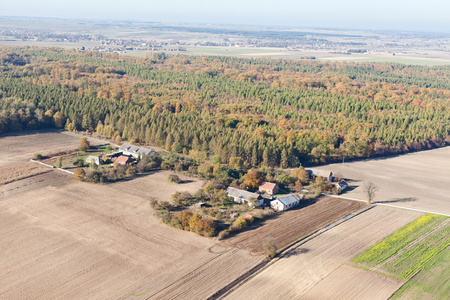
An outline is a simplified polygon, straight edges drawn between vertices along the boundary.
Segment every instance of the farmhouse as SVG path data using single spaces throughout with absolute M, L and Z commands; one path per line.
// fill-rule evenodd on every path
M 259 190 L 259 192 L 264 193 L 269 195 L 273 195 L 278 193 L 279 189 L 276 183 L 264 182 L 260 185 Z
M 333 180 L 333 174 L 331 171 L 327 171 L 314 169 L 309 169 L 305 171 L 309 174 L 308 175 L 313 179 L 315 179 L 318 177 L 322 177 L 326 180 L 330 182 Z
M 130 144 L 123 144 L 123 145 L 119 147 L 119 152 L 122 152 L 124 156 L 125 155 L 131 155 L 136 158 L 150 155 L 153 151 L 149 149 L 141 147 L 129 145 Z
M 226 191 L 228 196 L 232 198 L 234 202 L 241 203 L 248 203 L 250 204 L 251 199 L 257 199 L 258 201 L 258 205 L 262 205 L 263 204 L 263 200 L 262 200 L 260 195 L 258 194 L 243 190 L 233 187 L 228 187 Z
M 103 163 L 102 156 L 100 155 L 98 156 L 89 156 L 86 158 L 86 162 L 90 164 L 93 163 L 95 163 L 97 165 L 101 165 Z
M 294 194 L 289 194 L 289 195 L 282 197 L 282 198 L 271 201 L 270 204 L 271 208 L 272 208 L 279 211 L 284 211 L 289 209 L 298 205 L 303 197 L 303 195 L 302 194 L 302 198 L 300 198 Z
M 343 191 L 348 187 L 348 183 L 344 180 L 341 180 L 341 181 L 335 184 L 334 185 L 337 192 L 339 194 Z
M 124 156 L 122 155 L 115 159 L 115 162 L 118 164 L 124 165 L 128 165 L 132 163 L 134 160 L 134 159 L 128 156 Z

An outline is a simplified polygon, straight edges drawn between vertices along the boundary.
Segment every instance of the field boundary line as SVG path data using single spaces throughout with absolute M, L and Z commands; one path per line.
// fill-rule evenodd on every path
M 403 209 L 420 212 L 434 214 L 440 215 L 448 217 L 450 217 L 450 214 L 448 214 L 437 212 L 430 211 L 419 209 L 404 207 L 390 204 L 386 204 L 378 202 L 376 202 L 372 204 L 378 205 L 391 207 Z
M 55 169 L 55 168 L 54 166 L 38 161 L 31 159 L 30 160 L 30 161 L 36 163 L 49 167 L 53 169 Z M 60 168 L 56 168 L 56 169 L 70 174 L 73 175 L 74 173 L 75 172 L 71 172 L 71 171 Z
M 420 212 L 433 214 L 440 215 L 448 217 L 450 217 L 450 214 L 449 214 L 438 212 L 429 211 L 425 210 L 412 208 L 401 206 L 383 203 L 381 202 L 372 202 L 373 205 L 377 205 L 390 207 L 408 210 Z M 346 199 L 354 201 L 362 202 L 366 202 L 367 204 L 367 201 L 359 199 L 341 196 L 329 194 L 322 193 L 325 195 L 336 198 Z
M 296 248 L 315 238 L 325 232 L 351 219 L 356 216 L 365 212 L 375 207 L 375 205 L 368 205 L 341 218 L 319 229 L 305 237 L 290 244 L 281 249 L 279 253 L 271 260 L 263 259 L 260 263 L 232 282 L 223 288 L 216 292 L 211 296 L 206 299 L 211 300 L 222 299 L 224 298 L 254 277 L 262 271 L 266 269 L 275 263 L 282 258 L 291 251 Z

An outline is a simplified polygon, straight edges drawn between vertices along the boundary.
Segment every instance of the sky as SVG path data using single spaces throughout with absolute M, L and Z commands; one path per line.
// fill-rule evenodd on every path
M 155 22 L 252 25 L 291 26 L 295 27 L 351 29 L 390 30 L 433 32 L 450 32 L 450 19 L 447 15 L 450 11 L 450 1 L 445 0 L 297 0 L 195 0 L 71 0 L 0 0 L 0 15 L 7 16 L 56 17 L 62 18 L 87 19 L 130 20 Z

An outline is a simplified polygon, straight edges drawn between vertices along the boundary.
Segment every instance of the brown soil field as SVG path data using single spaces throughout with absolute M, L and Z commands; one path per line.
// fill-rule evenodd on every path
M 8 166 L 4 167 L 0 167 L 0 186 L 7 183 L 13 182 L 17 180 L 21 179 L 40 174 L 51 171 L 50 167 L 46 167 L 35 163 L 27 162 L 25 163 L 21 163 Z
M 167 180 L 168 172 L 162 172 L 118 184 L 102 185 L 75 182 L 70 175 L 56 170 L 3 185 L 5 191 L 0 197 L 0 252 L 0 299 L 134 299 L 133 294 L 146 293 L 144 298 L 166 299 L 173 298 L 198 299 L 207 297 L 260 262 L 261 257 L 252 256 L 243 250 L 215 245 L 214 239 L 203 238 L 191 233 L 164 226 L 153 216 L 148 197 L 156 187 L 161 187 L 167 194 L 157 194 L 158 199 L 169 199 L 172 191 L 180 188 L 193 191 L 203 183 L 196 181 L 179 185 L 170 185 Z
M 282 212 L 267 220 L 262 225 L 257 224 L 254 229 L 250 228 L 246 231 L 240 233 L 225 240 L 222 244 L 248 250 L 255 254 L 263 254 L 263 243 L 264 239 L 270 237 L 275 239 L 278 248 L 281 249 L 293 242 L 304 237 L 337 220 L 365 206 L 366 203 L 328 197 L 321 197 L 315 203 L 308 206 Z
M 333 164 L 320 167 L 316 169 L 331 170 L 334 174 L 339 173 L 346 177 L 357 181 L 350 183 L 356 187 L 354 190 L 346 192 L 342 195 L 361 199 L 367 198 L 363 191 L 363 186 L 366 181 L 372 181 L 380 188 L 376 194 L 375 201 L 416 209 L 420 209 L 440 213 L 450 214 L 450 187 L 449 183 L 450 177 L 450 147 L 442 148 L 408 154 L 395 157 L 368 160 L 364 161 L 340 164 Z
M 304 295 L 301 297 L 304 299 L 335 299 L 358 300 L 363 299 L 367 300 L 388 299 L 396 290 L 402 286 L 403 282 L 387 277 L 345 265 L 333 272 Z
M 73 181 L 73 176 L 69 174 L 56 170 L 48 169 L 49 171 L 44 173 L 29 177 L 14 181 L 6 184 L 1 187 L 0 199 L 8 197 L 12 198 L 13 195 L 35 190 L 39 188 L 55 189 L 60 188 L 68 184 Z
M 282 256 L 271 261 L 269 265 L 241 286 L 229 294 L 226 298 L 237 299 L 309 299 L 304 297 L 309 291 L 314 292 L 313 288 L 319 284 L 335 290 L 340 289 L 340 282 L 335 280 L 338 276 L 350 276 L 347 268 L 341 268 L 345 265 L 351 266 L 351 259 L 369 247 L 410 222 L 422 215 L 421 213 L 380 206 L 376 207 L 354 217 L 304 243 L 300 243 Z M 393 293 L 398 286 L 394 282 L 388 281 L 380 281 L 377 274 L 370 273 L 359 276 L 359 271 L 355 271 L 355 277 L 350 279 L 354 284 L 348 288 L 343 298 L 332 297 L 335 299 L 346 299 L 345 295 L 361 295 L 360 299 L 372 299 L 370 292 L 374 288 L 383 289 L 382 295 Z M 372 276 L 374 286 L 363 290 L 360 285 L 368 282 L 367 276 Z M 319 299 L 312 296 L 310 299 Z M 384 282 L 384 286 L 379 284 Z
M 204 183 L 203 181 L 185 176 L 169 171 L 161 170 L 148 175 L 141 176 L 128 181 L 122 181 L 109 185 L 112 189 L 116 190 L 120 193 L 125 193 L 148 199 L 154 198 L 158 200 L 167 201 L 172 201 L 171 197 L 176 191 L 181 192 L 186 191 L 193 194 L 203 187 Z M 175 174 L 179 176 L 182 182 L 178 184 L 168 182 L 168 178 L 170 174 Z
M 0 167 L 10 165 L 19 162 L 25 162 L 32 158 L 34 153 L 39 153 L 43 155 L 47 155 L 55 153 L 78 148 L 82 135 L 72 133 L 60 132 L 56 130 L 40 130 L 38 131 L 29 131 L 14 133 L 0 135 Z M 96 144 L 105 143 L 104 141 L 88 138 L 92 145 Z

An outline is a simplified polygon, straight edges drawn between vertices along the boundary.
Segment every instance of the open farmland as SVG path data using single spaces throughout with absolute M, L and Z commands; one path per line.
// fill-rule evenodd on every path
M 379 242 L 356 257 L 354 260 L 360 267 L 383 274 L 405 280 L 407 280 L 423 267 L 430 260 L 441 251 L 450 245 L 450 218 L 437 215 L 427 214 L 418 219 L 399 230 L 384 240 Z
M 44 173 L 48 172 L 52 169 L 50 169 L 41 165 L 29 162 L 24 162 L 26 163 L 22 163 L 11 165 L 4 167 L 0 167 L 0 185 L 1 185 L 25 178 Z
M 448 195 L 450 190 L 448 185 L 450 164 L 450 147 L 445 147 L 437 149 L 407 154 L 395 157 L 389 158 L 372 159 L 364 161 L 340 164 L 332 164 L 316 168 L 316 169 L 329 170 L 336 174 L 339 173 L 348 178 L 355 180 L 352 184 L 357 187 L 353 190 L 345 192 L 343 196 L 365 199 L 367 198 L 363 191 L 363 186 L 366 181 L 371 181 L 380 187 L 376 194 L 375 201 L 410 208 L 427 210 L 427 211 L 450 214 L 450 199 Z
M 248 250 L 255 254 L 263 254 L 263 239 L 270 237 L 274 238 L 279 249 L 283 248 L 293 242 L 310 234 L 340 218 L 365 206 L 364 203 L 328 197 L 322 197 L 315 203 L 308 206 L 283 212 L 278 214 L 272 218 L 265 221 L 263 225 L 257 227 L 238 234 L 225 240 L 224 244 Z
M 202 238 L 194 234 L 163 226 L 152 214 L 146 194 L 140 196 L 125 185 L 136 181 L 123 182 L 122 186 L 75 183 L 71 176 L 59 171 L 54 170 L 34 177 L 46 176 L 47 186 L 36 186 L 31 190 L 25 188 L 30 177 L 3 186 L 7 189 L 10 185 L 25 186 L 0 196 L 0 217 L 2 224 L 0 231 L 0 249 L 3 254 L 0 258 L 0 299 L 50 299 L 54 298 L 77 299 L 88 298 L 111 299 L 130 298 L 132 294 L 148 293 L 147 298 L 153 296 L 159 299 L 176 297 L 191 298 L 205 298 L 255 265 L 260 261 L 260 257 L 255 257 L 242 250 L 215 245 L 212 239 Z M 137 179 L 144 186 L 153 181 L 160 186 L 164 185 L 163 180 L 152 180 L 152 176 L 164 176 L 164 182 L 168 184 L 166 174 L 158 173 Z M 49 174 L 64 178 L 65 184 L 54 178 L 54 185 Z M 189 189 L 191 184 L 198 188 L 198 182 L 188 183 L 182 188 Z M 167 200 L 171 197 L 169 193 L 157 198 Z
M 38 131 L 29 131 L 17 133 L 13 133 L 0 135 L 0 167 L 13 164 L 12 163 L 29 161 L 35 153 L 39 153 L 43 155 L 48 155 L 54 153 L 78 148 L 82 136 L 71 133 L 61 132 L 54 130 L 40 130 Z M 89 138 L 89 140 L 92 144 L 99 143 L 95 139 Z
M 410 212 L 399 209 L 377 206 L 321 234 L 315 238 L 295 246 L 281 257 L 272 261 L 268 266 L 248 281 L 229 294 L 227 298 L 234 299 L 290 299 L 301 298 L 306 299 L 306 295 L 311 292 L 311 297 L 319 295 L 314 288 L 318 284 L 327 290 L 327 295 L 342 295 L 342 299 L 384 299 L 396 291 L 399 286 L 399 282 L 391 278 L 384 279 L 377 274 L 361 270 L 351 270 L 351 259 L 378 241 L 420 216 L 420 212 Z M 349 290 L 343 291 L 340 278 L 348 278 L 353 284 L 348 286 Z M 373 282 L 374 286 L 369 288 L 363 285 L 368 282 Z M 372 294 L 374 287 L 380 291 Z
M 442 251 L 431 261 L 416 275 L 413 277 L 394 294 L 391 299 L 399 299 L 403 300 L 416 299 L 431 299 L 446 300 L 450 294 L 450 249 Z

